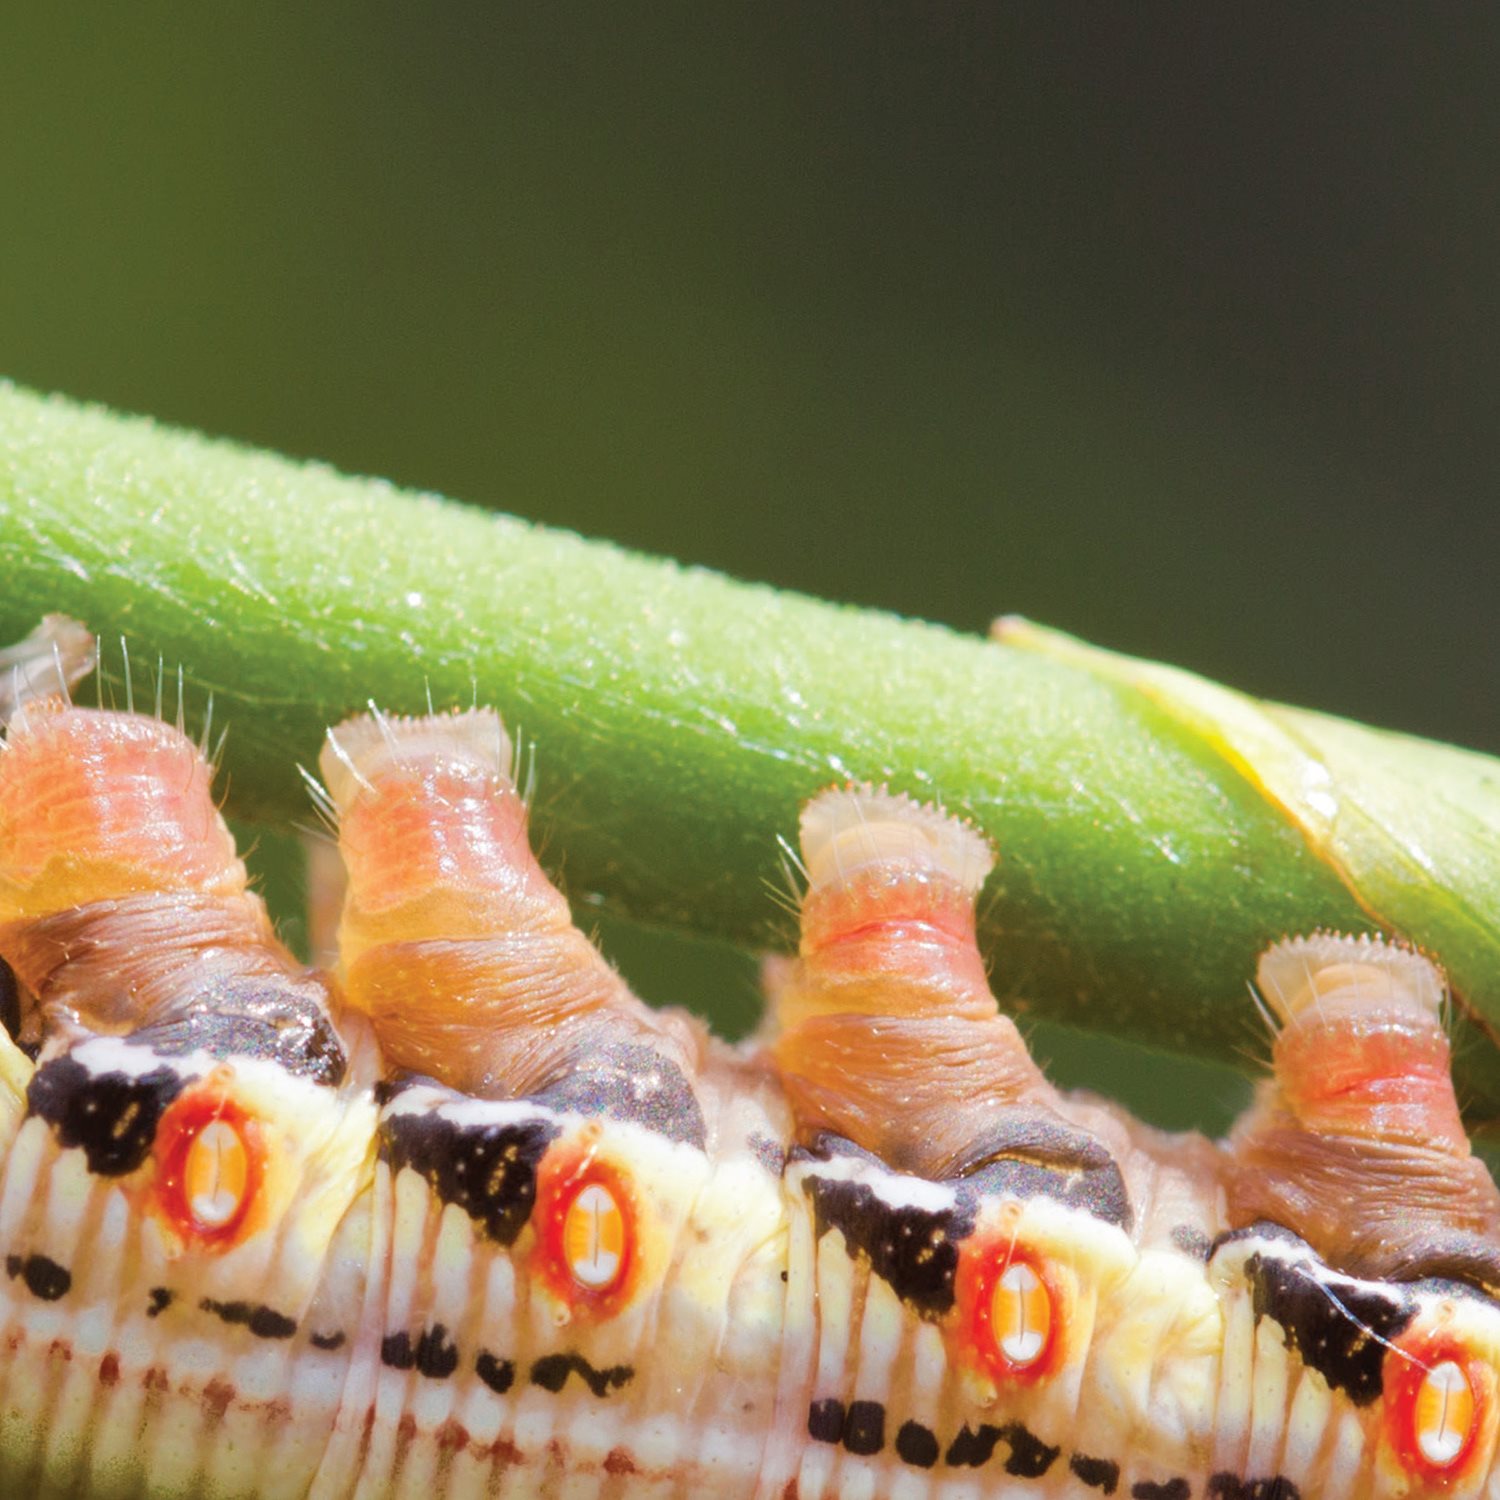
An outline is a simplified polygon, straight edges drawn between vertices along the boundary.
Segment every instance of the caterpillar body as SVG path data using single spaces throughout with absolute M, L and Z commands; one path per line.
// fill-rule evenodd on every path
M 334 968 L 304 971 L 279 944 L 211 797 L 209 765 L 179 728 L 151 716 L 73 706 L 67 689 L 90 665 L 87 633 L 57 620 L 8 654 L 0 776 L 0 1273 L 0 1496 L 469 1497 L 1022 1500 L 1343 1500 L 1406 1496 L 1500 1497 L 1500 1194 L 1469 1148 L 1454 1101 L 1435 964 L 1377 937 L 1316 934 L 1274 946 L 1254 978 L 1273 1027 L 1272 1074 L 1226 1142 L 1160 1134 L 1101 1100 L 1056 1091 L 994 1002 L 975 943 L 973 908 L 994 855 L 978 835 L 940 810 L 864 785 L 831 788 L 802 809 L 800 951 L 769 967 L 765 1034 L 733 1049 L 689 1018 L 644 1007 L 582 935 L 530 850 L 503 726 L 487 710 L 395 720 L 374 712 L 331 730 L 320 769 L 347 876 Z

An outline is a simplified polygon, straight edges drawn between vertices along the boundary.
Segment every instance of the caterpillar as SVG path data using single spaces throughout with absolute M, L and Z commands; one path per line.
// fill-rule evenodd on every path
M 998 852 L 943 808 L 863 783 L 833 785 L 801 808 L 799 951 L 767 966 L 768 1016 L 761 1035 L 731 1047 L 690 1017 L 646 1007 L 590 943 L 532 852 L 505 726 L 486 708 L 405 718 L 372 711 L 330 728 L 313 794 L 336 833 L 345 878 L 334 965 L 307 970 L 280 943 L 212 796 L 212 765 L 178 722 L 72 702 L 94 656 L 84 628 L 53 617 L 0 661 L 0 959 L 0 1495 L 510 1496 L 887 1500 L 1121 1496 L 1136 1500 L 1295 1500 L 1500 1495 L 1500 1194 L 1466 1139 L 1451 1080 L 1442 971 L 1431 957 L 1368 934 L 1291 936 L 1266 951 L 1252 980 L 1270 1030 L 1271 1071 L 1225 1141 L 1157 1132 L 1106 1101 L 1055 1089 L 995 1001 L 975 939 L 974 905 Z

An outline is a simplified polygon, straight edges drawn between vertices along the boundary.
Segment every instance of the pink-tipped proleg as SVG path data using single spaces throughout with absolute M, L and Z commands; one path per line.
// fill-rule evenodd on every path
M 307 990 L 309 1003 L 321 1009 L 324 995 L 276 941 L 261 899 L 248 889 L 246 870 L 211 792 L 212 771 L 201 750 L 178 727 L 148 715 L 74 706 L 66 689 L 92 666 L 92 640 L 73 623 L 50 618 L 40 631 L 9 653 L 3 705 L 9 725 L 0 765 L 0 952 L 57 1025 L 80 1025 L 93 1031 L 128 1031 L 210 989 L 253 984 L 267 977 Z
M 388 1062 L 473 1094 L 491 1097 L 535 1093 L 570 1075 L 582 1063 L 622 1046 L 645 1045 L 690 1076 L 696 1069 L 698 1037 L 681 1019 L 660 1015 L 640 1003 L 572 920 L 567 902 L 543 871 L 528 845 L 526 805 L 510 777 L 510 746 L 498 716 L 489 709 L 408 719 L 362 714 L 331 730 L 319 764 L 338 816 L 340 847 L 349 876 L 339 936 L 348 999 L 370 1014 Z
M 832 1130 L 906 1170 L 937 1177 L 967 1165 L 972 1147 L 1003 1114 L 1048 1111 L 1052 1093 L 1011 1019 L 998 1014 L 976 942 L 973 901 L 994 860 L 982 837 L 953 816 L 882 789 L 852 787 L 827 790 L 803 808 L 801 848 L 809 882 L 802 906 L 799 959 L 780 970 L 774 1002 L 781 1029 L 772 1050 L 804 1137 Z
M 1500 1196 L 1486 1168 L 1471 1152 L 1451 1082 L 1449 1044 L 1442 1025 L 1443 976 L 1421 955 L 1375 938 L 1318 934 L 1277 944 L 1261 958 L 1256 985 L 1280 1024 L 1273 1047 L 1274 1075 L 1230 1139 L 1234 1167 L 1227 1182 L 1230 1220 L 1237 1225 L 1266 1219 L 1293 1228 L 1332 1262 L 1360 1274 L 1386 1276 L 1457 1274 L 1500 1285 Z

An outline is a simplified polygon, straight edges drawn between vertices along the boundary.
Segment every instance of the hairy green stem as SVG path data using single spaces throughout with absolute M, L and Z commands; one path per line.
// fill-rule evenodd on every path
M 755 586 L 136 420 L 0 386 L 0 637 L 18 638 L 47 610 L 76 614 L 106 641 L 128 638 L 139 701 L 159 659 L 205 693 L 231 729 L 224 757 L 233 812 L 275 824 L 309 817 L 296 766 L 313 764 L 324 728 L 370 700 L 400 713 L 478 699 L 494 703 L 536 754 L 535 820 L 545 851 L 575 897 L 592 896 L 630 915 L 754 945 L 784 943 L 790 926 L 771 891 L 785 885 L 777 839 L 794 840 L 799 803 L 829 782 L 868 779 L 942 801 L 985 829 L 1002 858 L 983 905 L 983 933 L 999 995 L 1062 1021 L 1226 1059 L 1255 1045 L 1245 986 L 1262 945 L 1288 931 L 1384 926 L 1428 947 L 1450 966 L 1468 1023 L 1459 1044 L 1460 1085 L 1478 1121 L 1500 1116 L 1500 1056 L 1474 1016 L 1500 1017 L 1499 767 L 1483 757 L 1256 704 L 1199 682 L 1022 628 L 1007 645 Z

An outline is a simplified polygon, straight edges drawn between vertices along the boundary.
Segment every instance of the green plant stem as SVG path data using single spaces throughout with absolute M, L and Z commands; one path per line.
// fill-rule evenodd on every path
M 784 944 L 792 930 L 772 891 L 785 885 L 777 838 L 794 842 L 800 802 L 830 782 L 869 779 L 947 803 L 992 837 L 1002 860 L 984 901 L 982 931 L 1001 999 L 1076 1025 L 1227 1059 L 1256 1045 L 1245 988 L 1261 946 L 1288 931 L 1384 925 L 1434 949 L 1450 965 L 1468 1008 L 1500 1018 L 1497 873 L 1483 816 L 1470 847 L 1437 851 L 1437 865 L 1385 870 L 1379 850 L 1402 828 L 1373 830 L 1384 885 L 1372 896 L 1359 873 L 1203 715 L 1126 664 L 1029 632 L 1014 646 L 758 587 L 118 415 L 0 386 L 0 637 L 19 638 L 48 610 L 78 615 L 108 643 L 128 637 L 139 701 L 159 659 L 213 701 L 230 732 L 225 753 L 229 803 L 236 816 L 280 824 L 309 817 L 296 766 L 314 764 L 324 728 L 372 699 L 389 711 L 491 701 L 536 754 L 535 820 L 544 852 L 575 898 L 593 897 L 638 919 L 694 929 L 747 945 Z M 1334 723 L 1342 776 L 1356 786 L 1363 766 L 1495 797 L 1493 761 Z M 1480 1120 L 1500 1114 L 1500 1067 L 1494 1047 L 1460 1044 L 1460 1083 Z M 1441 835 L 1463 843 L 1462 818 Z

